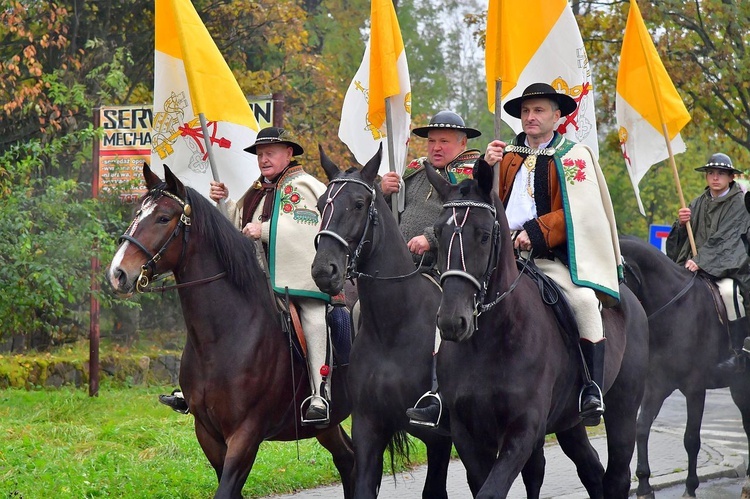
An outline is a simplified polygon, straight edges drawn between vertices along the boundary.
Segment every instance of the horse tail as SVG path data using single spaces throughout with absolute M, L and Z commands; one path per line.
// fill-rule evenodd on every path
M 395 484 L 396 478 L 396 463 L 397 459 L 401 463 L 410 463 L 410 452 L 412 444 L 406 431 L 400 430 L 395 432 L 388 444 L 387 448 L 390 456 L 390 463 L 391 471 Z

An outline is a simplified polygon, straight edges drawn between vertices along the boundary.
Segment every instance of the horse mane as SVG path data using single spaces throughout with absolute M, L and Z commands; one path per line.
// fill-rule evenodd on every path
M 207 243 L 211 244 L 220 262 L 227 271 L 227 278 L 243 294 L 247 296 L 255 296 L 259 285 L 258 280 L 264 275 L 258 263 L 255 244 L 243 235 L 210 201 L 193 188 L 185 186 L 187 197 L 192 208 L 192 219 L 191 230 L 205 239 Z M 152 191 L 160 192 L 167 189 L 167 184 L 163 183 L 156 186 Z

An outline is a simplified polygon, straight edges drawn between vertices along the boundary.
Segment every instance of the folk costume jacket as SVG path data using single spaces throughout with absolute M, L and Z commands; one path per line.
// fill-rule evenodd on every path
M 571 141 L 556 133 L 548 146 L 541 150 L 524 147 L 525 134 L 521 133 L 505 150 L 499 171 L 499 194 L 503 204 L 507 207 L 516 174 L 530 154 L 536 154 L 538 158 L 534 170 L 533 194 L 536 205 L 537 217 L 524 223 L 524 228 L 528 234 L 537 257 L 556 256 L 569 267 L 573 283 L 594 289 L 604 306 L 611 306 L 619 302 L 619 282 L 622 276 L 621 259 L 614 212 L 606 183 L 598 163 L 588 147 Z
M 406 242 L 419 235 L 424 235 L 432 249 L 425 254 L 423 264 L 429 266 L 433 265 L 436 256 L 437 240 L 435 236 L 433 226 L 442 209 L 442 201 L 429 182 L 424 170 L 425 166 L 430 164 L 425 156 L 411 162 L 406 168 L 402 177 L 405 185 L 404 194 L 404 207 L 400 214 L 399 228 Z M 474 162 L 481 156 L 480 150 L 470 149 L 461 153 L 444 168 L 436 169 L 442 176 L 454 184 L 458 184 L 463 180 L 472 176 Z M 422 258 L 415 255 L 415 263 L 419 262 Z
M 727 277 L 736 279 L 739 283 L 744 295 L 750 299 L 750 261 L 747 251 L 748 247 L 748 233 L 750 229 L 750 217 L 744 205 L 744 194 L 737 184 L 733 181 L 727 194 L 718 198 L 713 198 L 708 188 L 690 203 L 691 215 L 691 223 L 698 255 L 694 257 L 689 243 L 686 226 L 681 226 L 678 221 L 674 223 L 666 242 L 667 255 L 679 264 L 683 264 L 691 258 L 702 270 L 718 280 Z
M 227 205 L 230 220 L 240 229 L 248 222 L 262 222 L 262 231 L 261 240 L 266 251 L 269 273 L 272 286 L 275 292 L 283 294 L 288 286 L 290 295 L 314 298 L 330 301 L 330 296 L 321 292 L 312 279 L 310 270 L 315 254 L 314 239 L 320 224 L 319 215 L 316 208 L 317 198 L 325 192 L 325 185 L 304 171 L 302 167 L 295 161 L 279 175 L 274 183 L 267 183 L 260 177 L 243 196 L 236 202 L 228 200 Z M 251 215 L 245 215 L 245 208 L 255 203 L 256 207 Z M 248 203 L 248 196 L 261 197 Z M 265 203 L 267 196 L 273 196 L 266 208 Z M 268 219 L 263 215 L 264 206 L 267 212 Z

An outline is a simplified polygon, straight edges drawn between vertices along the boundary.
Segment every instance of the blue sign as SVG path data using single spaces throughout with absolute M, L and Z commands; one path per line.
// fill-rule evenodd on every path
M 651 224 L 649 234 L 649 242 L 662 252 L 666 254 L 666 241 L 669 234 L 671 230 L 671 225 L 661 225 Z

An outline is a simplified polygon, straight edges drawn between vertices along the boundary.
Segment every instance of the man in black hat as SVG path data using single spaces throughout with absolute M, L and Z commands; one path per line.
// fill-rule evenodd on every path
M 605 409 L 601 389 L 603 385 L 605 340 L 599 305 L 614 306 L 619 300 L 619 246 L 611 202 L 605 180 L 591 150 L 560 135 L 555 129 L 560 118 L 574 112 L 577 103 L 570 97 L 556 92 L 552 86 L 545 83 L 536 83 L 527 87 L 521 96 L 507 102 L 503 108 L 508 114 L 521 120 L 523 131 L 509 144 L 496 139 L 489 144 L 483 159 L 491 165 L 499 162 L 499 195 L 504 204 L 510 228 L 514 233 L 514 247 L 534 260 L 537 266 L 562 289 L 575 315 L 580 337 L 580 345 L 589 375 L 581 391 L 579 411 L 585 425 L 598 425 Z M 595 217 L 590 224 L 575 223 L 585 217 Z M 584 274 L 600 281 L 591 281 Z
M 416 263 L 426 267 L 434 267 L 437 244 L 433 226 L 442 209 L 442 202 L 430 184 L 424 170 L 427 165 L 434 167 L 445 178 L 455 184 L 466 178 L 471 178 L 474 162 L 482 153 L 477 149 L 467 149 L 467 140 L 481 135 L 480 131 L 466 126 L 464 120 L 457 114 L 451 111 L 443 110 L 434 115 L 427 126 L 415 128 L 411 133 L 428 140 L 428 155 L 414 160 L 407 166 L 402 179 L 395 171 L 384 174 L 381 181 L 381 189 L 388 199 L 393 192 L 403 192 L 399 197 L 399 226 Z M 440 400 L 437 391 L 436 371 L 435 361 L 440 342 L 439 332 L 436 331 L 435 347 L 433 354 L 433 387 L 424 399 L 427 403 L 422 406 L 409 409 L 407 414 L 413 422 L 423 423 L 427 426 L 437 426 L 440 410 Z
M 734 179 L 734 175 L 743 173 L 734 168 L 731 160 L 726 154 L 717 153 L 712 155 L 705 165 L 694 170 L 705 173 L 707 186 L 701 195 L 695 198 L 687 208 L 681 208 L 678 212 L 678 219 L 673 225 L 666 243 L 667 255 L 692 272 L 702 271 L 717 281 L 725 302 L 729 319 L 729 331 L 734 355 L 729 359 L 718 364 L 717 371 L 720 375 L 744 370 L 745 358 L 742 352 L 743 340 L 750 332 L 750 321 L 747 314 L 750 309 L 750 261 L 746 249 L 750 227 L 750 216 L 744 206 L 744 194 Z M 697 254 L 693 254 L 689 241 L 686 224 L 691 222 Z M 736 308 L 732 282 L 739 283 L 739 302 L 745 305 Z
M 315 254 L 314 239 L 319 227 L 319 215 L 316 207 L 317 199 L 325 190 L 325 185 L 306 172 L 294 158 L 304 153 L 303 148 L 295 142 L 283 128 L 268 127 L 259 131 L 255 143 L 244 150 L 257 156 L 261 175 L 238 201 L 228 200 L 229 192 L 224 183 L 211 181 L 209 197 L 216 202 L 227 199 L 228 216 L 246 237 L 261 243 L 266 257 L 260 263 L 267 269 L 273 290 L 283 295 L 287 289 L 298 311 L 306 342 L 308 367 L 312 394 L 303 418 L 303 424 L 324 425 L 329 422 L 329 408 L 330 390 L 320 394 L 322 382 L 321 368 L 326 364 L 327 344 L 326 311 L 330 296 L 320 293 L 309 272 Z M 180 402 L 179 391 L 169 396 L 159 396 L 162 402 L 180 412 L 188 412 L 184 399 Z

